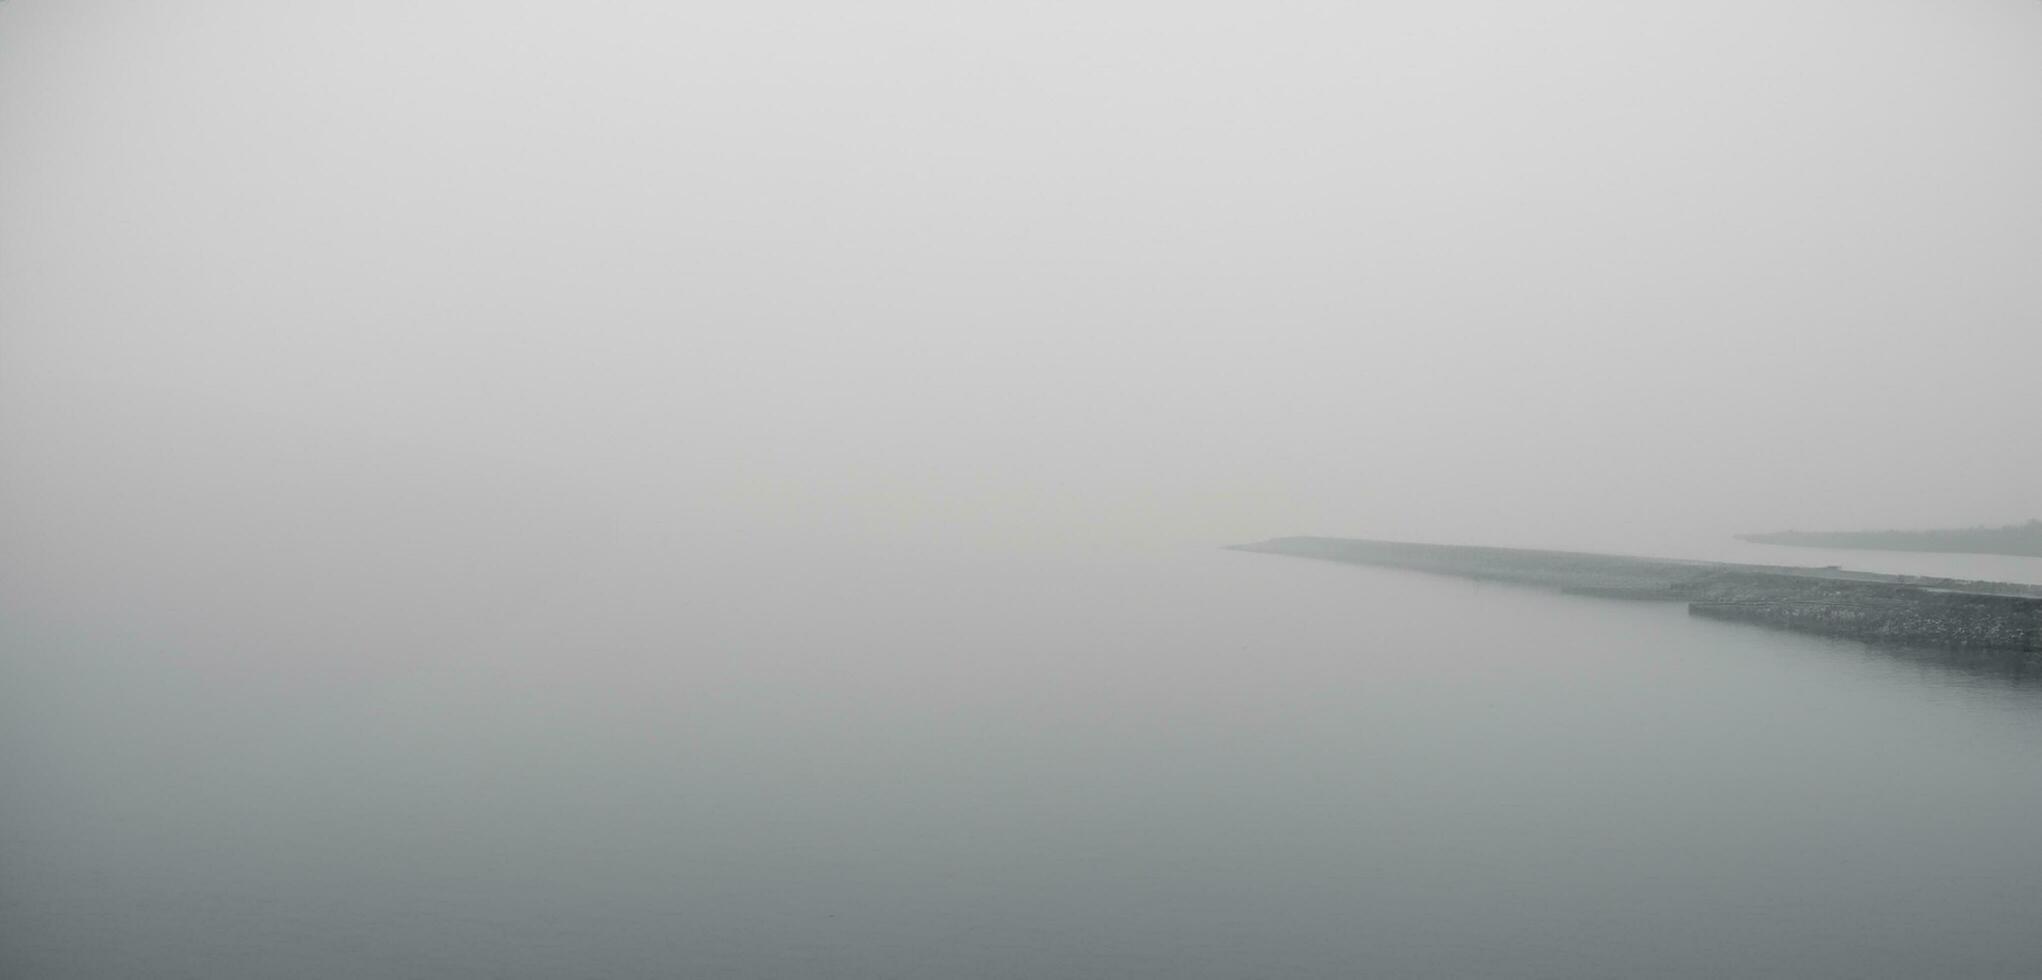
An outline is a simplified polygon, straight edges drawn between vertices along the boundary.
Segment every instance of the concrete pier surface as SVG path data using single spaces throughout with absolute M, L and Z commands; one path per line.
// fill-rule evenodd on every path
M 1761 565 L 1572 552 L 1321 537 L 1286 537 L 1230 547 L 1237 550 L 1388 567 L 1551 588 L 1578 595 L 1687 603 L 1690 614 L 1876 642 L 1987 650 L 2042 651 L 2042 586 L 1859 572 L 1840 568 Z

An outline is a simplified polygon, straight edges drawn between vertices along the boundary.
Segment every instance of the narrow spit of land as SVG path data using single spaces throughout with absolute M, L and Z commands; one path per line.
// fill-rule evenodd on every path
M 2014 651 L 2042 651 L 2042 586 L 1857 572 L 1834 567 L 1773 566 L 1537 550 L 1315 537 L 1287 537 L 1231 547 L 1238 550 L 1381 566 L 1554 588 L 1570 593 L 1612 598 L 1684 602 L 1692 615 L 1765 624 L 1793 630 L 1879 642 Z
M 2042 557 L 2042 518 L 2011 526 L 1952 529 L 1827 532 L 1788 531 L 1739 535 L 1738 539 L 1755 543 L 1801 547 Z

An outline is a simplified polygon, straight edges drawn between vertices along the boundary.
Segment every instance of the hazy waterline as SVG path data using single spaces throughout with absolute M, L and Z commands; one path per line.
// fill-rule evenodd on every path
M 1188 549 L 1173 552 L 727 566 L 663 590 L 651 574 L 596 581 L 459 631 L 365 617 L 351 638 L 213 629 L 206 645 L 8 617 L 0 769 L 0 955 L 26 977 L 943 976 L 2019 977 L 2042 965 L 2034 819 L 2042 809 L 2042 697 L 2018 679 L 1640 606 L 1382 570 Z

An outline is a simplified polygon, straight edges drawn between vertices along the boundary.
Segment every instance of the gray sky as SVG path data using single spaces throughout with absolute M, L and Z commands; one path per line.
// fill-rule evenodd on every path
M 1755 529 L 2002 523 L 2042 513 L 2042 7 L 2027 0 L 1781 0 L 1396 3 L 602 3 L 11 0 L 0 9 L 0 517 L 17 580 L 225 575 L 258 587 L 279 555 L 368 562 L 382 552 L 454 576 L 502 551 L 684 545 L 712 557 L 756 546 L 1023 548 L 1093 542 L 1197 546 L 1299 532 L 1620 548 Z

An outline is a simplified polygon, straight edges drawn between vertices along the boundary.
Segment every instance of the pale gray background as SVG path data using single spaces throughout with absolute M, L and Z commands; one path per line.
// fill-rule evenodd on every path
M 2006 523 L 2042 515 L 2042 5 L 2022 0 L 1209 3 L 133 2 L 0 2 L 0 975 L 12 980 L 691 977 L 946 980 L 953 978 L 2027 978 L 2042 974 L 2042 723 L 2032 662 L 1864 646 L 1687 617 L 1678 606 L 1625 604 L 1216 549 L 1228 542 L 1307 532 L 1815 562 L 2042 581 L 2042 559 L 1811 553 L 1736 545 L 1733 531 Z
M 226 530 L 417 540 L 444 531 L 437 505 L 474 520 L 514 513 L 546 532 L 596 513 L 727 549 L 769 534 L 871 540 L 1219 542 L 1301 531 L 1639 548 L 1745 530 L 2004 523 L 2041 514 L 2042 5 L 2012 0 L 1258 4 L 1028 3 L 12 2 L 0 7 L 0 442 L 11 569 L 46 582 L 116 549 L 135 576 L 165 575 L 178 548 Z

